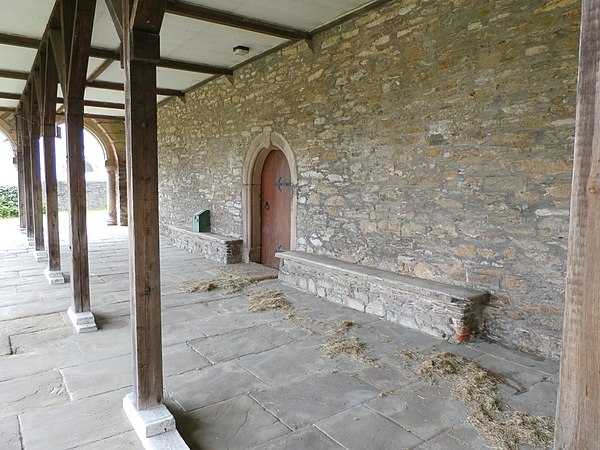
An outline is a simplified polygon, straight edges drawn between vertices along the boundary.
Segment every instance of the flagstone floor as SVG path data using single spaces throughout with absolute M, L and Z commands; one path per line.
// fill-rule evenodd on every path
M 186 293 L 181 288 L 181 282 L 214 278 L 218 265 L 168 245 L 161 245 L 165 402 L 176 418 L 179 431 L 192 449 L 429 449 L 486 449 L 487 445 L 467 419 L 467 407 L 452 398 L 450 386 L 443 382 L 433 385 L 417 376 L 421 361 L 438 352 L 454 352 L 504 377 L 498 388 L 506 407 L 541 415 L 554 415 L 558 367 L 555 362 L 540 360 L 485 342 L 457 346 L 281 286 L 274 280 L 260 282 L 233 294 L 219 289 L 206 292 Z M 142 448 L 121 407 L 122 397 L 131 390 L 132 372 L 128 290 L 127 228 L 103 226 L 103 216 L 91 213 L 88 220 L 91 302 L 99 328 L 96 332 L 77 335 L 65 316 L 71 297 L 70 284 L 49 286 L 42 273 L 46 263 L 36 262 L 15 220 L 0 220 L 0 449 L 133 449 Z M 291 309 L 249 313 L 247 293 L 267 288 L 282 290 L 293 305 Z M 364 357 L 356 359 L 341 355 L 329 359 L 320 346 L 341 336 L 364 344 Z M 69 255 L 66 243 L 62 251 L 64 270 L 69 273 Z M 333 332 L 344 320 L 346 325 Z

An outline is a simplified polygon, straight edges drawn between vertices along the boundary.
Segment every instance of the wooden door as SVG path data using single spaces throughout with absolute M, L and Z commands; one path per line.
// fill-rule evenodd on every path
M 261 180 L 261 264 L 275 268 L 279 268 L 279 259 L 275 256 L 276 252 L 290 250 L 291 211 L 292 189 L 289 165 L 284 154 L 279 150 L 272 150 L 266 158 L 263 168 Z

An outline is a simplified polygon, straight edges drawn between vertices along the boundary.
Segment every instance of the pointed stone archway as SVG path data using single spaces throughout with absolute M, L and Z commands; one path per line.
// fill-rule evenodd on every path
M 266 128 L 262 133 L 254 138 L 247 152 L 243 165 L 242 175 L 243 187 L 242 197 L 243 223 L 244 262 L 260 262 L 261 258 L 261 178 L 265 161 L 270 152 L 274 149 L 280 150 L 285 155 L 290 171 L 291 186 L 297 186 L 297 169 L 295 157 L 290 145 L 283 136 Z M 294 250 L 296 246 L 297 204 L 297 192 L 295 187 L 292 192 L 290 226 L 290 250 Z

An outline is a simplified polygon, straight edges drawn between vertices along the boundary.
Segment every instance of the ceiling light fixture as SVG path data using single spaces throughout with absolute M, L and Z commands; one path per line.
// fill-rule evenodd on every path
M 249 47 L 238 45 L 233 48 L 233 53 L 236 55 L 243 56 L 248 55 L 250 49 L 249 48 Z

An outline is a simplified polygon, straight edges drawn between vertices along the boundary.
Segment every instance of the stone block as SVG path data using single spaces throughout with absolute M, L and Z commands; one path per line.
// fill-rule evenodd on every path
M 243 240 L 208 232 L 198 233 L 192 231 L 181 227 L 172 226 L 168 226 L 163 232 L 172 244 L 176 246 L 187 250 L 204 258 L 218 262 L 222 264 L 234 264 L 242 262 L 243 244 Z

